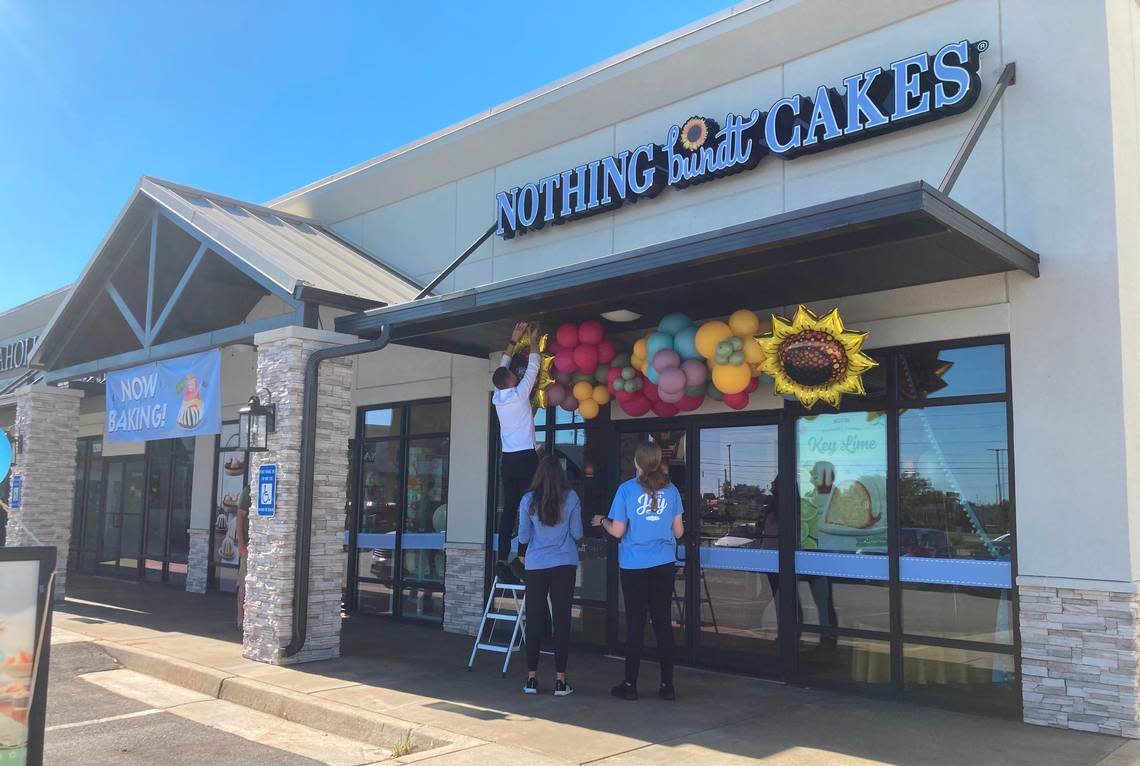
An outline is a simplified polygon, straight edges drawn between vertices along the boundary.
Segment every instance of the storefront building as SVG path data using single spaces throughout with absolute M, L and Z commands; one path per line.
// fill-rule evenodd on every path
M 516 320 L 539 320 L 551 334 L 563 324 L 599 320 L 607 338 L 628 348 L 674 313 L 701 324 L 743 309 L 791 318 L 801 304 L 822 315 L 836 308 L 877 366 L 863 374 L 863 393 L 809 407 L 762 384 L 745 397 L 630 415 L 617 401 L 536 410 L 538 442 L 562 458 L 587 514 L 604 513 L 640 439 L 661 443 L 684 500 L 690 536 L 679 547 L 673 620 L 683 660 L 695 665 L 1021 717 L 1032 723 L 1139 737 L 1140 511 L 1133 491 L 1140 434 L 1132 389 L 1136 386 L 1140 155 L 1136 133 L 1140 8 L 1126 0 L 1017 7 L 989 0 L 851 4 L 822 0 L 773 0 L 732 9 L 386 155 L 260 206 L 144 177 L 32 356 L 45 381 L 13 391 L 22 498 L 18 522 L 68 551 L 69 571 L 152 579 L 189 590 L 234 589 L 239 568 L 231 531 L 240 490 L 275 465 L 273 501 L 254 513 L 248 565 L 245 655 L 272 663 L 337 656 L 340 608 L 474 633 L 492 575 L 501 498 L 489 376 Z M 625 626 L 614 545 L 591 531 L 583 541 L 573 626 L 579 644 L 618 653 Z M 168 411 L 122 383 L 214 353 L 217 373 L 184 372 Z M 254 394 L 276 408 L 267 452 L 238 451 L 237 411 Z M 76 382 L 108 374 L 106 388 Z M 10 544 L 24 539 L 10 520 Z

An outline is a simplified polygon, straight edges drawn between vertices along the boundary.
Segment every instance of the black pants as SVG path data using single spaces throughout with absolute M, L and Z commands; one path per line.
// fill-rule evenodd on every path
M 675 566 L 671 563 L 645 569 L 620 569 L 620 575 L 626 611 L 627 629 L 625 669 L 625 680 L 636 686 L 638 677 L 643 646 L 647 612 L 652 621 L 656 639 L 662 683 L 673 683 L 673 668 L 674 639 L 672 627 L 671 605 L 675 576 Z
M 498 560 L 505 560 L 509 558 L 511 541 L 518 521 L 519 507 L 523 495 L 528 491 L 538 465 L 538 456 L 534 449 L 517 452 L 507 452 L 502 454 L 501 463 L 501 475 L 504 495 L 503 511 L 498 528 Z M 525 555 L 525 545 L 520 544 L 518 553 L 520 557 Z
M 526 571 L 526 648 L 528 671 L 537 671 L 547 615 L 547 597 L 549 596 L 553 620 L 556 673 L 566 673 L 570 636 L 571 606 L 576 577 L 577 566 L 567 565 Z

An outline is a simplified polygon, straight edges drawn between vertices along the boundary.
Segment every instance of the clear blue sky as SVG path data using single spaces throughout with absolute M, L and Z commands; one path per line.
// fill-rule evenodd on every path
M 154 175 L 259 203 L 396 147 L 728 6 L 729 0 L 675 2 L 587 0 L 564 4 L 513 1 L 469 2 L 111 2 L 47 0 L 0 0 L 0 311 L 75 280 L 142 173 Z

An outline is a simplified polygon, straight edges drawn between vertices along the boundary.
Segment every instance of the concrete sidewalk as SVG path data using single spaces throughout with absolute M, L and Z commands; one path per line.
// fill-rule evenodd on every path
M 69 600 L 57 610 L 55 627 L 93 638 L 129 668 L 319 729 L 386 746 L 410 734 L 418 749 L 395 763 L 547 766 L 551 764 L 770 764 L 808 766 L 863 764 L 1009 766 L 1056 764 L 1079 766 L 1122 766 L 1140 763 L 1140 743 L 1105 736 L 1055 730 L 840 693 L 794 688 L 749 678 L 678 669 L 678 702 L 666 703 L 649 694 L 635 704 L 609 698 L 608 689 L 621 675 L 621 663 L 584 652 L 573 652 L 569 671 L 577 693 L 557 700 L 549 694 L 551 667 L 541 673 L 545 694 L 522 695 L 523 658 L 513 659 L 511 676 L 502 679 L 492 656 L 484 655 L 472 673 L 464 672 L 470 640 L 442 633 L 438 628 L 356 617 L 344 623 L 342 659 L 289 667 L 269 666 L 242 659 L 240 637 L 232 622 L 232 599 L 222 595 L 196 596 L 157 586 L 102 580 L 69 581 Z M 656 668 L 650 663 L 643 670 L 643 689 L 655 688 Z

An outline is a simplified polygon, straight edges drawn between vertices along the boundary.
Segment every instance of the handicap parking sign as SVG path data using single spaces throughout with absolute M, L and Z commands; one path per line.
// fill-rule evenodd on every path
M 259 467 L 258 476 L 257 507 L 258 516 L 273 516 L 275 512 L 277 464 L 264 464 Z

